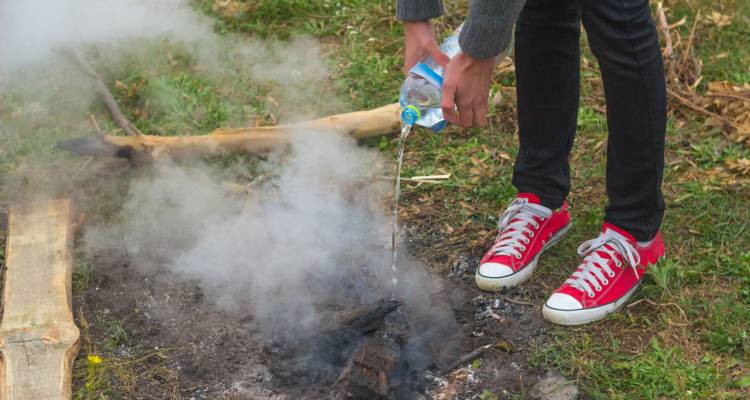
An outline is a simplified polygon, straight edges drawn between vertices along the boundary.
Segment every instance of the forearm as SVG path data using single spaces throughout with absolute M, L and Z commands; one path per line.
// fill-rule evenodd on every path
M 485 59 L 498 55 L 510 45 L 514 25 L 525 3 L 525 0 L 471 0 L 469 14 L 464 24 L 459 39 L 459 43 L 463 52 L 479 59 Z
M 441 16 L 444 12 L 443 6 L 441 0 L 398 0 L 397 7 L 397 18 L 402 21 L 422 21 Z

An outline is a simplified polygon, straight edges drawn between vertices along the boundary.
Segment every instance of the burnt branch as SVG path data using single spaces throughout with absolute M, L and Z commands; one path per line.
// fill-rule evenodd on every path
M 92 79 L 94 88 L 97 94 L 104 104 L 109 113 L 117 125 L 131 136 L 139 136 L 143 134 L 122 112 L 116 100 L 98 73 L 93 68 L 80 51 L 71 49 L 68 53 L 78 67 Z

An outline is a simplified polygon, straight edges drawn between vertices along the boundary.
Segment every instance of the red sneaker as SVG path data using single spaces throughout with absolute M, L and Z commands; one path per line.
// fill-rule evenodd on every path
M 546 250 L 559 241 L 570 228 L 572 222 L 565 202 L 559 210 L 555 211 L 541 205 L 539 199 L 536 195 L 528 193 L 520 193 L 501 216 L 499 224 L 499 233 L 492 248 L 488 251 L 482 259 L 475 275 L 476 284 L 481 290 L 496 291 L 504 287 L 511 287 L 521 284 L 529 278 L 535 269 L 540 255 Z
M 543 315 L 548 321 L 562 325 L 579 325 L 598 320 L 620 309 L 637 289 L 649 265 L 656 264 L 660 258 L 664 256 L 664 244 L 659 233 L 647 245 L 640 245 L 631 234 L 609 223 L 604 223 L 602 232 L 597 238 L 584 242 L 578 249 L 578 254 L 585 257 L 583 262 L 565 283 L 552 294 L 543 307 Z

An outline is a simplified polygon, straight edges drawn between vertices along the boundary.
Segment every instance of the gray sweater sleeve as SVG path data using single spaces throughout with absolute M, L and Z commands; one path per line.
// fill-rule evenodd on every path
M 476 58 L 484 59 L 496 56 L 506 49 L 510 44 L 513 32 L 513 27 L 525 3 L 525 0 L 471 0 L 469 14 L 462 29 L 459 39 L 459 43 L 462 51 Z
M 441 16 L 444 12 L 443 6 L 441 0 L 398 0 L 397 7 L 397 18 L 402 21 L 422 21 Z
M 459 39 L 459 43 L 462 51 L 476 58 L 485 59 L 498 55 L 510 45 L 513 27 L 525 3 L 525 0 L 471 0 L 469 14 L 464 24 Z M 414 21 L 425 20 L 442 15 L 444 11 L 441 0 L 398 0 L 397 11 L 398 19 L 404 21 Z

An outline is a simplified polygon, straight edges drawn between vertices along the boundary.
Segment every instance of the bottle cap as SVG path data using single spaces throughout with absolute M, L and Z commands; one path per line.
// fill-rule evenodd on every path
M 401 114 L 401 118 L 404 123 L 411 126 L 412 125 L 421 118 L 421 113 L 419 109 L 412 105 L 410 105 L 403 108 Z

